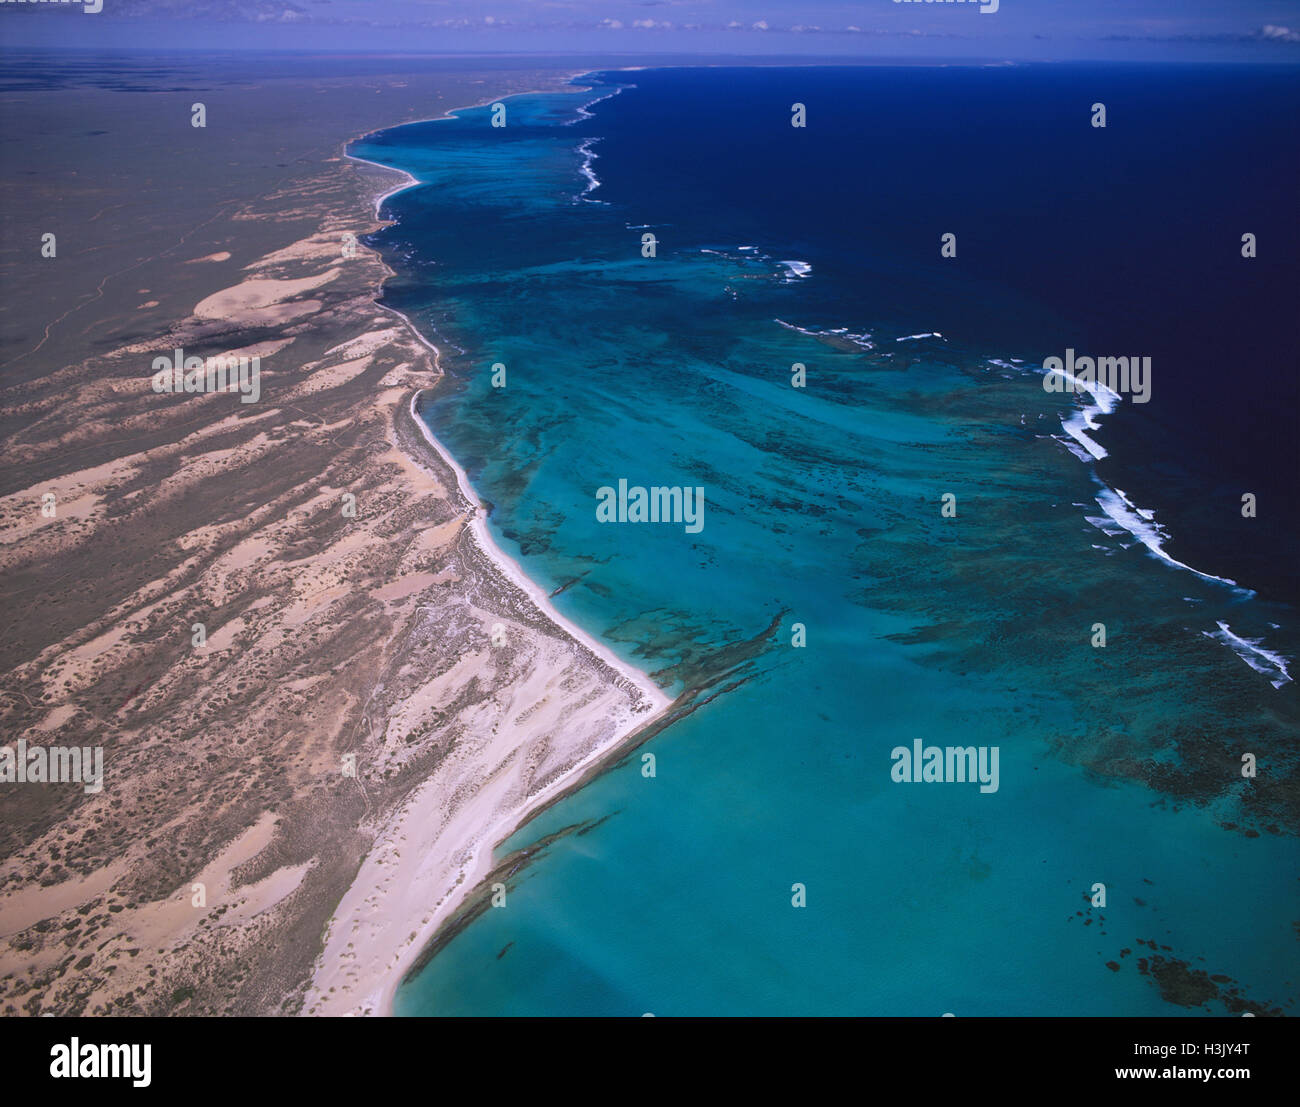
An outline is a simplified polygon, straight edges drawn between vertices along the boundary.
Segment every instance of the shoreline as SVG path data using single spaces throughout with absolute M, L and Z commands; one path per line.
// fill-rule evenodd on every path
M 427 444 L 456 477 L 458 492 L 473 512 L 470 528 L 483 552 L 540 610 L 545 617 L 570 637 L 579 642 L 644 693 L 647 699 L 664 698 L 660 708 L 673 703 L 646 674 L 624 662 L 606 645 L 562 615 L 554 606 L 550 598 L 525 572 L 518 562 L 499 547 L 487 526 L 486 513 L 464 470 L 416 412 L 419 400 L 427 389 L 420 389 L 411 395 L 407 410 Z M 384 222 L 379 215 L 383 202 L 392 196 L 423 183 L 408 172 L 347 153 L 346 146 L 362 135 L 345 142 L 344 156 L 350 160 L 401 175 L 406 179 L 374 198 L 374 213 L 377 221 Z M 379 302 L 383 282 L 376 290 L 375 305 L 400 318 L 412 336 L 432 353 L 434 368 L 440 382 L 442 377 L 439 348 L 427 338 L 406 314 Z M 502 98 L 492 97 L 475 105 L 448 109 L 442 116 L 398 125 L 404 126 L 453 118 L 453 113 L 491 104 Z M 391 277 L 397 275 L 377 251 L 370 250 Z M 510 94 L 504 98 L 548 92 L 540 89 Z M 565 79 L 571 81 L 592 71 L 584 70 Z
M 468 502 L 473 513 L 469 528 L 481 551 L 502 573 L 514 585 L 527 596 L 548 620 L 640 690 L 644 698 L 657 703 L 655 715 L 674 702 L 674 698 L 663 693 L 647 674 L 631 666 L 616 655 L 609 647 L 575 624 L 555 608 L 550 598 L 525 572 L 518 562 L 499 546 L 487 526 L 486 514 L 464 471 L 419 416 L 416 410 L 420 396 L 426 391 L 422 389 L 413 394 L 407 410 L 426 441 L 439 457 L 456 475 L 459 493 Z
M 405 409 L 431 454 L 454 474 L 457 493 L 467 508 L 469 539 L 485 560 L 555 628 L 560 638 L 608 668 L 633 690 L 640 713 L 617 728 L 614 736 L 595 745 L 551 782 L 530 793 L 483 827 L 470 847 L 469 857 L 459 865 L 461 878 L 424 921 L 417 920 L 410 929 L 411 937 L 381 973 L 372 1009 L 362 1013 L 392 1017 L 396 993 L 426 950 L 493 869 L 496 849 L 539 811 L 585 783 L 593 769 L 625 747 L 651 724 L 660 723 L 676 702 L 644 673 L 618 657 L 610 647 L 560 613 L 544 590 L 529 577 L 517 561 L 498 545 L 487 524 L 486 512 L 463 469 L 417 412 L 426 389 L 417 389 L 410 397 Z M 422 814 L 426 790 L 437 791 L 435 778 L 430 777 L 388 821 L 376 839 L 370 856 L 386 851 L 404 823 Z M 386 224 L 380 215 L 383 203 L 392 196 L 423 183 L 408 172 L 350 154 L 346 148 L 363 135 L 346 140 L 343 151 L 345 159 L 402 176 L 394 186 L 372 197 L 374 220 Z M 441 381 L 440 351 L 403 312 L 380 303 L 383 281 L 375 290 L 374 304 L 400 319 L 408 332 L 431 353 L 435 372 Z M 449 109 L 437 119 L 410 121 L 429 122 L 453 118 L 453 113 L 490 104 L 507 97 L 493 97 L 478 104 Z M 384 281 L 396 274 L 376 250 L 369 251 L 385 269 Z M 343 916 L 343 900 L 327 926 L 326 945 L 334 923 Z M 411 460 L 428 473 L 426 458 L 411 455 Z M 566 77 L 569 82 L 592 71 L 584 70 Z M 360 873 L 344 900 L 361 884 Z M 431 899 L 439 891 L 430 887 Z
M 380 213 L 383 203 L 392 196 L 423 183 L 410 172 L 354 155 L 348 152 L 348 146 L 370 135 L 407 126 L 453 119 L 455 113 L 491 105 L 499 100 L 504 100 L 520 96 L 547 94 L 557 90 L 547 89 L 533 89 L 488 98 L 478 103 L 446 109 L 442 115 L 406 121 L 387 127 L 368 130 L 355 134 L 344 142 L 342 152 L 345 159 L 372 166 L 384 171 L 398 174 L 405 179 L 386 191 L 375 196 L 373 200 L 373 218 L 379 222 L 387 222 L 381 218 Z M 566 74 L 565 83 L 570 83 L 593 72 L 590 68 Z M 436 350 L 407 319 L 407 324 L 423 343 Z
M 1294 950 L 1293 918 L 1277 905 L 1298 844 L 1299 639 L 1286 593 L 1249 599 L 1161 561 L 1094 501 L 1116 480 L 1115 511 L 1177 535 L 1173 557 L 1252 583 L 1289 524 L 1277 511 L 1272 448 L 1241 457 L 1187 505 L 1190 529 L 1138 505 L 1174 501 L 1217 450 L 1182 457 L 1178 403 L 1160 434 L 1139 404 L 1083 430 L 1113 455 L 1099 462 L 1060 426 L 1092 399 L 1042 393 L 1035 365 L 963 341 L 893 341 L 943 324 L 932 308 L 871 306 L 848 282 L 788 284 L 800 248 L 783 248 L 744 211 L 717 252 L 706 234 L 736 151 L 713 151 L 682 242 L 683 277 L 648 321 L 610 330 L 622 299 L 591 296 L 623 271 L 623 230 L 664 214 L 652 179 L 625 191 L 616 142 L 674 131 L 656 104 L 744 81 L 756 90 L 803 83 L 799 70 L 619 72 L 606 59 L 397 61 L 257 54 L 221 62 L 221 125 L 172 143 L 195 61 L 139 56 L 35 70 L 4 97 L 40 182 L 14 194 L 13 226 L 39 226 L 56 205 L 69 266 L 25 252 L 5 269 L 25 293 L 8 315 L 0 547 L 6 609 L 0 718 L 31 747 L 104 749 L 104 788 L 1 785 L 0 1012 L 9 1017 L 604 1017 L 935 1009 L 909 966 L 935 945 L 904 924 L 896 950 L 861 956 L 880 887 L 917 899 L 943 930 L 954 914 L 987 919 L 1021 901 L 1020 955 L 994 965 L 949 958 L 965 994 L 1031 996 L 1050 1013 L 1287 1014 L 1276 970 Z M 731 518 L 696 542 L 588 524 L 596 471 L 641 459 L 713 486 Z M 1002 792 L 899 793 L 882 758 L 895 741 L 961 731 L 971 743 L 1004 747 Z M 259 359 L 258 398 L 154 391 L 151 358 Z M 1100 878 L 1143 899 L 1087 926 L 1074 891 L 1104 823 L 1118 829 Z M 537 364 L 536 389 L 497 410 L 484 374 L 496 332 Z M 818 360 L 822 404 L 777 388 L 750 351 L 773 343 L 780 361 Z M 619 368 L 630 347 L 688 349 L 669 381 Z M 939 475 L 966 499 L 957 531 L 927 510 Z M 853 829 L 889 828 L 857 881 Z M 397 141 L 395 132 L 433 107 L 457 124 Z M 490 106 L 460 109 L 499 90 L 515 132 L 489 130 Z M 1232 475 L 1252 472 L 1260 519 L 1238 511 Z M 797 880 L 817 895 L 813 913 L 788 912 L 782 888 Z M 1146 494 L 1127 475 L 1160 456 L 1173 459 Z M 1158 965 L 1122 955 L 1163 932 Z M 1197 911 L 1208 866 L 1223 910 Z M 641 692 L 645 673 L 673 703 L 657 713 Z M 719 298 L 717 277 L 771 275 Z M 1207 555 L 1176 552 L 1197 534 L 1222 539 Z M 1273 369 L 1240 361 L 1275 400 Z M 177 149 L 203 153 L 211 172 L 190 173 Z M 810 615 L 814 650 L 789 649 Z M 480 498 L 453 442 L 489 486 Z M 536 227 L 521 258 L 515 224 Z
M 276 87 L 277 104 L 303 124 L 286 138 L 277 128 L 221 128 L 210 136 L 230 178 L 196 180 L 194 194 L 170 204 L 172 160 L 148 137 L 172 119 L 172 105 L 151 95 L 170 76 L 142 73 L 141 88 L 93 103 L 95 122 L 120 133 L 129 160 L 146 169 L 143 190 L 116 176 L 83 189 L 76 176 L 100 149 L 91 131 L 47 141 L 67 117 L 57 98 L 35 98 L 23 132 L 54 168 L 87 249 L 121 249 L 108 213 L 139 224 L 143 263 L 115 271 L 106 252 L 68 283 L 33 264 L 34 319 L 54 319 L 37 359 L 3 389 L 15 422 L 7 442 L 3 530 L 6 596 L 17 614 L 6 635 L 5 726 L 69 746 L 104 745 L 114 803 L 43 789 L 9 796 L 8 853 L 0 872 L 0 1006 L 10 1015 L 270 1016 L 379 1014 L 441 923 L 444 943 L 466 915 L 466 883 L 499 866 L 472 894 L 480 897 L 503 876 L 493 847 L 525 821 L 627 753 L 625 740 L 646 741 L 679 716 L 637 668 L 636 643 L 608 642 L 627 662 L 560 616 L 493 540 L 472 487 L 409 415 L 438 393 L 440 350 L 376 299 L 394 273 L 376 251 L 341 248 L 384 227 L 370 213 L 412 176 L 349 156 L 341 141 L 483 100 L 547 89 L 560 116 L 597 97 L 566 64 L 526 72 L 465 69 L 352 82 L 310 75 Z M 216 395 L 159 400 L 145 372 L 154 353 L 188 348 L 263 359 L 261 408 Z M 267 94 L 255 65 L 230 104 L 256 120 Z M 95 580 L 50 607 L 41 600 L 49 580 Z M 10 349 L 27 351 L 43 338 L 41 325 L 11 326 Z M 48 489 L 64 509 L 36 523 L 30 506 Z M 202 650 L 177 631 L 198 620 L 208 629 Z M 388 91 L 386 102 L 357 97 L 357 87 Z M 209 889 L 206 906 L 190 902 L 194 881 Z M 190 772 L 211 787 L 175 787 Z

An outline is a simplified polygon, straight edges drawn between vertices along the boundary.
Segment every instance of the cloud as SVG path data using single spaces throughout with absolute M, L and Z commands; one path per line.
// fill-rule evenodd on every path
M 1203 43 L 1222 44 L 1273 43 L 1295 44 L 1300 43 L 1300 32 L 1281 25 L 1266 25 L 1249 33 L 1182 34 L 1152 35 L 1110 34 L 1103 37 L 1103 41 L 1140 41 L 1170 43 Z
M 788 23 L 780 16 L 800 10 L 791 3 L 776 11 L 772 20 L 727 18 L 745 11 L 738 0 L 712 6 L 713 19 L 699 19 L 717 0 L 625 0 L 619 17 L 599 18 L 599 5 L 560 0 L 529 5 L 520 0 L 500 0 L 490 6 L 501 14 L 481 15 L 486 4 L 470 4 L 462 0 L 301 0 L 113 0 L 103 6 L 105 15 L 130 19 L 144 17 L 181 24 L 196 21 L 224 24 L 331 28 L 336 35 L 352 28 L 397 30 L 422 28 L 506 37 L 529 31 L 557 33 L 603 31 L 624 34 L 651 32 L 678 37 L 684 43 L 696 37 L 728 31 L 748 36 L 762 35 L 769 44 L 781 36 L 882 42 L 933 39 L 970 38 L 970 32 L 948 20 L 943 29 L 895 26 L 888 29 L 858 24 Z M 1292 51 L 1300 42 L 1300 25 L 1242 23 L 1236 32 L 1196 33 L 1184 21 L 1147 21 L 1123 33 L 1098 34 L 1105 28 L 1094 29 L 1101 41 L 1234 46 L 1256 50 L 1260 56 Z M 682 11 L 685 22 L 630 17 L 635 7 Z M 833 10 L 824 1 L 816 6 L 819 11 Z M 1046 39 L 1041 30 L 1031 38 Z M 758 0 L 748 0 L 761 11 Z

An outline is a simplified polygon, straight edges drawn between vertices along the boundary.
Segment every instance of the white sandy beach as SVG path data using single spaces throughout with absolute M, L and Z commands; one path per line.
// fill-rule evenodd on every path
M 462 495 L 475 507 L 468 531 L 483 553 L 568 639 L 539 637 L 505 622 L 509 636 L 519 635 L 535 653 L 527 681 L 493 689 L 504 702 L 491 716 L 508 724 L 489 728 L 486 712 L 482 732 L 460 738 L 443 764 L 380 829 L 373 847 L 333 916 L 303 1012 L 320 1015 L 391 1015 L 394 992 L 423 949 L 491 868 L 494 848 L 513 833 L 529 814 L 572 787 L 591 766 L 615 751 L 634 733 L 666 711 L 673 702 L 646 677 L 557 612 L 547 597 L 497 545 L 462 470 L 416 416 L 428 444 L 456 472 Z M 571 694 L 557 694 L 596 659 L 619 674 L 633 690 L 631 699 L 613 685 L 595 682 L 576 709 Z M 462 659 L 446 683 L 455 684 L 462 667 L 476 668 L 490 685 L 493 666 L 490 649 Z M 435 679 L 422 689 L 418 700 L 436 699 L 445 682 Z M 483 612 L 485 623 L 503 621 Z
M 485 629 L 501 623 L 513 648 L 529 651 L 526 679 L 493 684 L 495 665 L 490 648 L 461 658 L 453 670 L 424 684 L 409 709 L 413 715 L 437 702 L 441 691 L 460 686 L 471 669 L 493 694 L 472 733 L 460 736 L 431 776 L 415 789 L 405 805 L 376 828 L 375 842 L 331 919 L 302 1012 L 317 1015 L 388 1015 L 398 986 L 426 946 L 492 868 L 494 850 L 536 810 L 574 786 L 588 770 L 669 709 L 673 701 L 643 673 L 556 611 L 549 598 L 493 539 L 483 508 L 462 469 L 415 413 L 419 392 L 410 397 L 408 411 L 428 446 L 454 474 L 468 515 L 467 537 L 507 584 L 524 596 L 556 628 L 554 638 L 486 611 L 478 611 Z M 392 311 L 430 353 L 437 371 L 439 352 L 401 312 Z M 373 199 L 376 217 L 385 198 L 419 182 L 402 172 L 403 181 Z M 438 477 L 417 457 L 411 460 L 435 483 Z M 390 720 L 398 733 L 403 720 Z

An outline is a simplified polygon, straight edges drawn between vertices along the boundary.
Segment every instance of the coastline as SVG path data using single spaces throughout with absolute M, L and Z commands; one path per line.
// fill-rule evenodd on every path
M 660 710 L 673 702 L 671 697 L 665 696 L 646 674 L 628 665 L 606 645 L 562 615 L 554 606 L 549 596 L 528 577 L 518 562 L 500 548 L 487 526 L 486 513 L 464 470 L 418 415 L 418 401 L 426 389 L 419 389 L 411 396 L 408 412 L 427 445 L 455 476 L 458 492 L 473 513 L 470 528 L 484 554 L 560 629 L 599 657 L 652 700 L 661 699 Z M 385 222 L 380 215 L 383 203 L 392 196 L 423 183 L 406 170 L 401 170 L 347 153 L 347 146 L 362 136 L 358 135 L 345 142 L 343 152 L 346 159 L 400 175 L 404 179 L 375 197 L 373 204 L 375 221 Z M 405 313 L 379 302 L 382 291 L 383 281 L 376 290 L 376 306 L 400 318 L 412 336 L 432 353 L 437 383 L 442 379 L 439 348 L 427 338 Z M 449 109 L 440 116 L 411 123 L 433 122 L 454 118 L 454 113 L 488 105 L 502 99 L 548 91 L 540 89 L 489 98 L 477 104 Z M 385 281 L 396 274 L 376 252 L 371 250 L 386 272 Z M 566 83 L 587 75 L 592 70 L 581 70 L 565 77 Z
M 442 464 L 450 471 L 468 523 L 463 532 L 476 553 L 552 627 L 569 651 L 612 673 L 633 698 L 634 714 L 617 715 L 612 731 L 572 752 L 562 770 L 511 798 L 509 805 L 475 813 L 488 817 L 477 826 L 456 825 L 449 842 L 427 837 L 445 812 L 449 791 L 436 773 L 427 778 L 381 828 L 357 878 L 332 914 L 304 1010 L 325 1015 L 341 979 L 330 967 L 328 952 L 342 942 L 349 918 L 355 932 L 365 904 L 372 903 L 379 886 L 389 888 L 392 874 L 367 879 L 366 866 L 372 862 L 390 868 L 402 864 L 399 842 L 410 847 L 410 837 L 425 833 L 424 849 L 417 840 L 415 864 L 401 884 L 404 894 L 399 903 L 390 896 L 384 905 L 392 931 L 409 935 L 390 960 L 370 966 L 377 979 L 360 986 L 362 998 L 347 1014 L 392 1016 L 396 992 L 425 951 L 492 870 L 495 850 L 537 812 L 583 784 L 596 767 L 632 743 L 648 727 L 661 721 L 677 701 L 657 687 L 648 675 L 623 661 L 605 644 L 560 613 L 545 592 L 529 578 L 519 563 L 499 546 L 488 527 L 486 513 L 463 469 L 418 414 L 423 388 L 414 391 L 405 407 L 420 439 L 400 443 L 434 482 L 445 483 L 426 463 Z M 409 173 L 347 153 L 344 147 L 346 159 L 402 176 L 402 180 L 373 198 L 373 213 L 378 222 L 384 200 L 421 182 Z M 431 355 L 435 380 L 441 380 L 440 351 L 403 312 L 384 306 Z M 490 802 L 495 777 L 488 773 L 483 787 Z M 388 280 L 394 271 L 373 251 Z M 422 445 L 428 450 L 424 458 L 410 448 Z M 451 871 L 456 870 L 456 880 L 446 888 Z M 377 307 L 382 288 L 383 280 L 375 290 Z M 506 761 L 523 748 L 506 751 Z M 452 118 L 453 108 L 439 118 Z M 569 75 L 569 81 L 589 71 Z M 495 749 L 484 761 L 501 752 Z
M 467 531 L 483 556 L 532 602 L 559 631 L 622 676 L 652 705 L 648 713 L 617 733 L 604 744 L 596 746 L 553 782 L 529 794 L 515 807 L 500 815 L 473 843 L 471 860 L 461 868 L 463 879 L 457 882 L 458 891 L 441 901 L 432 915 L 416 927 L 413 938 L 385 973 L 375 1009 L 363 1013 L 392 1017 L 396 993 L 423 953 L 494 868 L 495 851 L 536 813 L 585 783 L 596 766 L 631 744 L 644 729 L 662 720 L 677 701 L 660 690 L 647 675 L 626 664 L 606 646 L 557 611 L 547 596 L 525 573 L 518 563 L 499 547 L 487 526 L 486 517 L 465 473 L 416 412 L 421 390 L 413 395 L 407 410 L 431 452 L 456 475 L 458 493 L 467 501 L 473 514 Z M 411 805 L 398 813 L 376 842 L 376 850 L 383 848 L 385 839 L 395 838 L 407 819 L 419 819 L 436 796 L 417 795 Z
M 69 746 L 105 745 L 106 795 L 94 800 L 54 788 L 6 792 L 5 857 L 0 867 L 0 1007 L 7 1015 L 273 1015 L 379 1013 L 440 921 L 462 902 L 500 839 L 606 762 L 634 732 L 644 741 L 675 716 L 647 677 L 565 619 L 492 540 L 473 489 L 410 412 L 439 377 L 438 348 L 374 299 L 392 272 L 374 251 L 341 252 L 341 245 L 380 229 L 370 212 L 411 177 L 346 155 L 339 142 L 485 97 L 571 88 L 573 68 L 415 73 L 404 83 L 361 82 L 386 101 L 358 98 L 356 81 L 309 78 L 268 88 L 257 70 L 232 102 L 254 122 L 268 97 L 306 122 L 286 139 L 276 128 L 234 127 L 211 136 L 231 172 L 170 203 L 170 161 L 151 139 L 172 108 L 147 88 L 95 101 L 96 119 L 149 174 L 143 191 L 111 178 L 85 191 L 78 176 L 94 159 L 95 137 L 51 144 L 64 109 L 39 98 L 27 137 L 56 164 L 91 264 L 74 272 L 31 265 L 36 326 L 12 327 L 7 347 L 21 364 L 2 392 L 16 419 L 4 446 L 6 493 L 0 500 L 0 558 L 13 619 L 5 630 L 5 727 Z M 151 358 L 181 348 L 198 354 L 260 357 L 262 392 L 252 405 L 221 394 L 162 397 L 148 385 Z M 99 219 L 105 210 L 141 229 L 136 265 L 113 262 L 118 223 Z M 50 605 L 51 581 L 93 580 Z M 44 491 L 57 496 L 57 517 L 32 516 Z M 194 882 L 207 887 L 206 904 L 190 901 Z M 189 636 L 195 621 L 207 628 L 202 647 Z
M 37 74 L 46 90 L 4 94 L 40 187 L 13 168 L 18 236 L 57 201 L 65 265 L 16 256 L 5 267 L 25 297 L 8 312 L 0 550 L 7 621 L 0 639 L 0 714 L 8 734 L 65 748 L 104 746 L 105 788 L 0 786 L 0 1013 L 10 1017 L 270 1017 L 300 1015 L 934 1014 L 915 965 L 929 965 L 958 1014 L 1284 1015 L 1290 1005 L 1277 975 L 1296 937 L 1279 878 L 1295 861 L 1295 613 L 1167 563 L 1115 514 L 1164 543 L 1163 498 L 1129 482 L 1129 457 L 1170 459 L 1168 491 L 1180 488 L 1183 454 L 1133 437 L 1145 409 L 1087 419 L 1101 461 L 1059 425 L 1098 398 L 1045 396 L 1032 361 L 986 359 L 955 341 L 867 341 L 853 285 L 815 283 L 709 309 L 714 259 L 631 331 L 615 330 L 621 302 L 594 245 L 656 214 L 655 177 L 591 160 L 618 120 L 568 128 L 582 82 L 511 105 L 511 124 L 553 139 L 543 164 L 498 148 L 484 107 L 400 136 L 392 127 L 501 90 L 559 89 L 571 64 L 425 60 L 423 75 L 314 60 L 320 79 L 286 79 L 259 55 L 225 69 L 221 126 L 193 136 L 211 172 L 195 174 L 170 142 L 185 92 L 166 58 Z M 734 512 L 699 548 L 587 527 L 586 476 L 685 443 L 674 455 Z M 887 750 L 920 734 L 1003 750 L 1001 790 L 900 791 L 887 781 Z M 1252 522 L 1217 478 L 1195 493 L 1225 508 L 1222 551 L 1176 557 L 1246 582 L 1285 526 L 1265 484 Z M 151 359 L 186 355 L 260 359 L 260 399 L 154 392 Z M 570 352 L 504 411 L 475 387 L 487 336 Z M 568 219 L 536 235 L 564 278 L 533 283 L 511 247 L 519 206 L 551 173 Z M 655 426 L 640 405 L 605 402 L 630 386 L 622 352 L 682 348 L 690 357 L 655 375 Z M 990 964 L 943 934 L 975 935 L 1010 904 L 1015 954 Z M 478 194 L 497 197 L 492 216 L 431 255 L 417 225 L 456 227 Z M 592 174 L 645 184 L 591 210 L 574 167 L 586 155 Z M 341 136 L 426 178 L 427 191 L 383 207 L 416 177 L 340 153 Z M 796 397 L 762 366 L 816 360 L 818 388 Z M 959 524 L 931 510 L 938 475 L 964 503 Z M 1077 900 L 1093 874 L 1113 893 L 1104 916 Z M 785 910 L 785 881 L 813 890 L 813 913 Z M 677 700 L 654 715 L 640 669 Z M 68 93 L 87 77 L 122 88 L 109 96 Z M 664 137 L 647 128 L 638 149 L 652 166 Z M 642 750 L 655 750 L 661 784 L 643 783 Z M 904 331 L 962 330 L 906 314 Z M 794 649 L 794 618 L 813 631 L 812 650 Z M 1207 870 L 1222 910 L 1202 910 Z M 864 919 L 891 942 L 862 945 Z
M 629 665 L 617 656 L 609 647 L 575 624 L 555 608 L 549 596 L 528 577 L 520 565 L 498 545 L 487 526 L 486 513 L 473 490 L 464 471 L 417 414 L 418 400 L 425 390 L 421 390 L 412 396 L 408 411 L 429 446 L 456 475 L 459 493 L 470 504 L 473 514 L 469 528 L 480 548 L 499 570 L 535 604 L 546 618 L 571 638 L 590 651 L 640 690 L 647 700 L 659 701 L 655 714 L 672 704 L 673 698 L 664 694 L 645 673 Z
M 404 121 L 385 127 L 369 129 L 354 135 L 343 143 L 342 154 L 345 159 L 366 165 L 373 166 L 383 171 L 400 175 L 404 179 L 385 191 L 376 195 L 373 200 L 373 219 L 382 223 L 380 212 L 384 202 L 392 196 L 423 183 L 409 172 L 356 156 L 347 151 L 351 144 L 379 131 L 423 123 L 443 121 L 454 118 L 454 113 L 490 105 L 498 101 L 515 97 L 540 94 L 557 91 L 553 89 L 532 89 L 493 96 L 473 104 L 447 108 L 442 115 Z M 574 81 L 593 72 L 590 68 L 567 73 L 563 78 L 564 84 L 559 91 Z M 402 317 L 421 342 L 436 350 L 418 331 L 403 314 Z M 640 67 L 619 67 L 619 72 L 626 68 L 644 68 Z

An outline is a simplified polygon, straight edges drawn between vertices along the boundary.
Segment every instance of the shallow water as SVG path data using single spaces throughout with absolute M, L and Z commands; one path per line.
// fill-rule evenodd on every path
M 776 170 L 760 189 L 759 165 L 819 164 L 879 123 L 878 96 L 914 71 L 669 71 L 612 76 L 601 90 L 510 98 L 506 128 L 491 128 L 489 106 L 367 137 L 351 153 L 405 169 L 425 183 L 387 202 L 396 223 L 374 239 L 397 272 L 384 294 L 441 347 L 449 377 L 424 414 L 490 506 L 493 531 L 564 612 L 676 694 L 719 672 L 727 646 L 779 627 L 725 691 L 514 836 L 502 853 L 579 823 L 512 879 L 506 906 L 474 921 L 398 992 L 399 1014 L 1158 1014 L 1290 1009 L 1296 993 L 1295 687 L 1277 667 L 1257 673 L 1234 652 L 1219 623 L 1291 663 L 1298 645 L 1285 587 L 1250 577 L 1264 557 L 1226 523 L 1217 547 L 1201 514 L 1162 509 L 1182 559 L 1206 544 L 1227 552 L 1205 571 L 1237 580 L 1235 588 L 1170 565 L 1104 515 L 1108 478 L 1141 505 L 1146 472 L 1197 479 L 1188 459 L 1114 447 L 1147 413 L 1128 403 L 1094 433 L 1113 453 L 1098 470 L 1063 445 L 1061 424 L 1082 402 L 1042 390 L 1042 356 L 1120 333 L 1068 318 L 1070 299 L 911 256 L 849 250 L 835 229 L 863 219 L 869 174 L 819 175 L 789 202 L 817 208 L 816 219 L 772 216 L 795 175 Z M 998 790 L 967 783 L 895 783 L 891 751 L 915 741 L 999 749 Z M 597 489 L 627 483 L 704 489 L 703 525 L 598 522 Z M 788 103 L 836 104 L 832 133 L 790 134 Z M 981 91 L 982 70 L 940 73 L 943 95 Z M 997 148 L 1024 170 L 1042 150 Z M 1259 777 L 1241 777 L 1241 753 L 1257 755 Z M 647 228 L 658 237 L 656 258 L 640 254 Z M 806 366 L 806 388 L 791 387 L 792 364 Z M 1094 883 L 1106 884 L 1107 907 L 1091 906 Z M 641 753 L 654 753 L 655 777 L 643 776 Z

